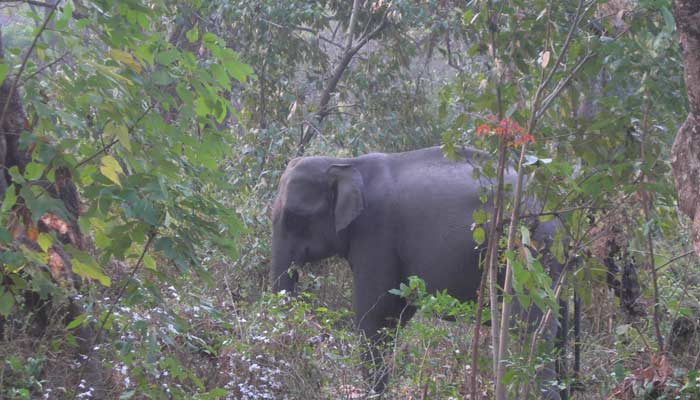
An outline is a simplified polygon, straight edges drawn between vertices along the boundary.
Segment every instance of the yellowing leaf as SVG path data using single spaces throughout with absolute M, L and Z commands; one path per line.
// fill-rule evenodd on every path
M 117 160 L 108 155 L 101 158 L 100 172 L 111 181 L 117 185 L 121 186 L 119 174 L 123 174 L 123 171 Z
M 106 126 L 104 130 L 106 134 L 110 136 L 114 136 L 118 139 L 120 144 L 130 152 L 131 152 L 131 145 L 130 141 L 129 134 L 127 127 L 123 125 L 118 125 L 110 121 Z
M 137 60 L 129 53 L 116 49 L 110 49 L 110 56 L 114 59 L 128 66 L 136 72 L 139 73 L 141 72 L 141 66 Z
M 115 73 L 116 68 L 111 68 L 100 64 L 88 61 L 86 63 L 93 66 L 94 68 L 113 80 L 114 80 L 115 84 L 117 82 L 127 83 L 125 84 L 133 85 L 133 82 L 127 78 L 122 76 L 116 72 Z

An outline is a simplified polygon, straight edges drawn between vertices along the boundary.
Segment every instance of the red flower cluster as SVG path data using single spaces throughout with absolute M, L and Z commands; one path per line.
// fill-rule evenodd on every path
M 498 121 L 496 117 L 490 115 L 487 119 L 488 123 L 478 126 L 476 130 L 477 137 L 485 137 L 489 135 L 497 135 L 507 142 L 509 146 L 517 147 L 527 143 L 533 143 L 535 140 L 531 134 L 524 132 L 524 128 L 515 121 L 507 118 Z

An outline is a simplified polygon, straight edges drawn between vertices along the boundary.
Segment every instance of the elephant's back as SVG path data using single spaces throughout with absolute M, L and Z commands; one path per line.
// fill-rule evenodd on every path
M 475 210 L 483 210 L 489 214 L 491 201 L 482 202 L 483 194 L 490 198 L 494 182 L 474 172 L 485 160 L 483 153 L 473 153 L 460 160 L 446 160 L 440 148 L 431 148 L 424 151 L 404 153 L 392 161 L 392 173 L 393 177 L 391 211 L 395 227 L 396 249 L 403 262 L 403 276 L 417 275 L 423 277 L 433 290 L 447 289 L 451 295 L 464 299 L 472 299 L 480 275 L 478 267 L 478 246 L 472 238 L 473 215 Z

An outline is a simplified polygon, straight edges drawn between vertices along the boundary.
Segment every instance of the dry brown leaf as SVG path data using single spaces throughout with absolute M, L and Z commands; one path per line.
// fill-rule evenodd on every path
M 48 249 L 48 264 L 52 277 L 55 281 L 60 282 L 61 275 L 63 271 L 64 266 L 64 262 L 61 256 L 57 253 L 53 247 Z
M 30 226 L 27 230 L 27 237 L 30 241 L 35 242 L 38 238 L 39 232 L 36 226 Z
M 46 213 L 40 218 L 41 222 L 45 224 L 50 230 L 56 231 L 62 235 L 68 234 L 69 230 L 69 225 L 64 221 L 54 214 L 50 213 Z

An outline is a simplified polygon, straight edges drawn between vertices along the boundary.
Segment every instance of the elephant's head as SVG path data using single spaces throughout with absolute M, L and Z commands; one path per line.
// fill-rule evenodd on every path
M 292 160 L 281 177 L 276 198 L 272 210 L 273 225 L 271 281 L 274 291 L 285 290 L 289 292 L 293 291 L 298 278 L 297 271 L 288 272 L 292 264 L 300 266 L 307 262 L 319 260 L 337 254 L 344 254 L 347 249 L 347 227 L 363 212 L 365 204 L 363 175 L 352 165 L 335 159 L 321 157 L 305 157 Z

